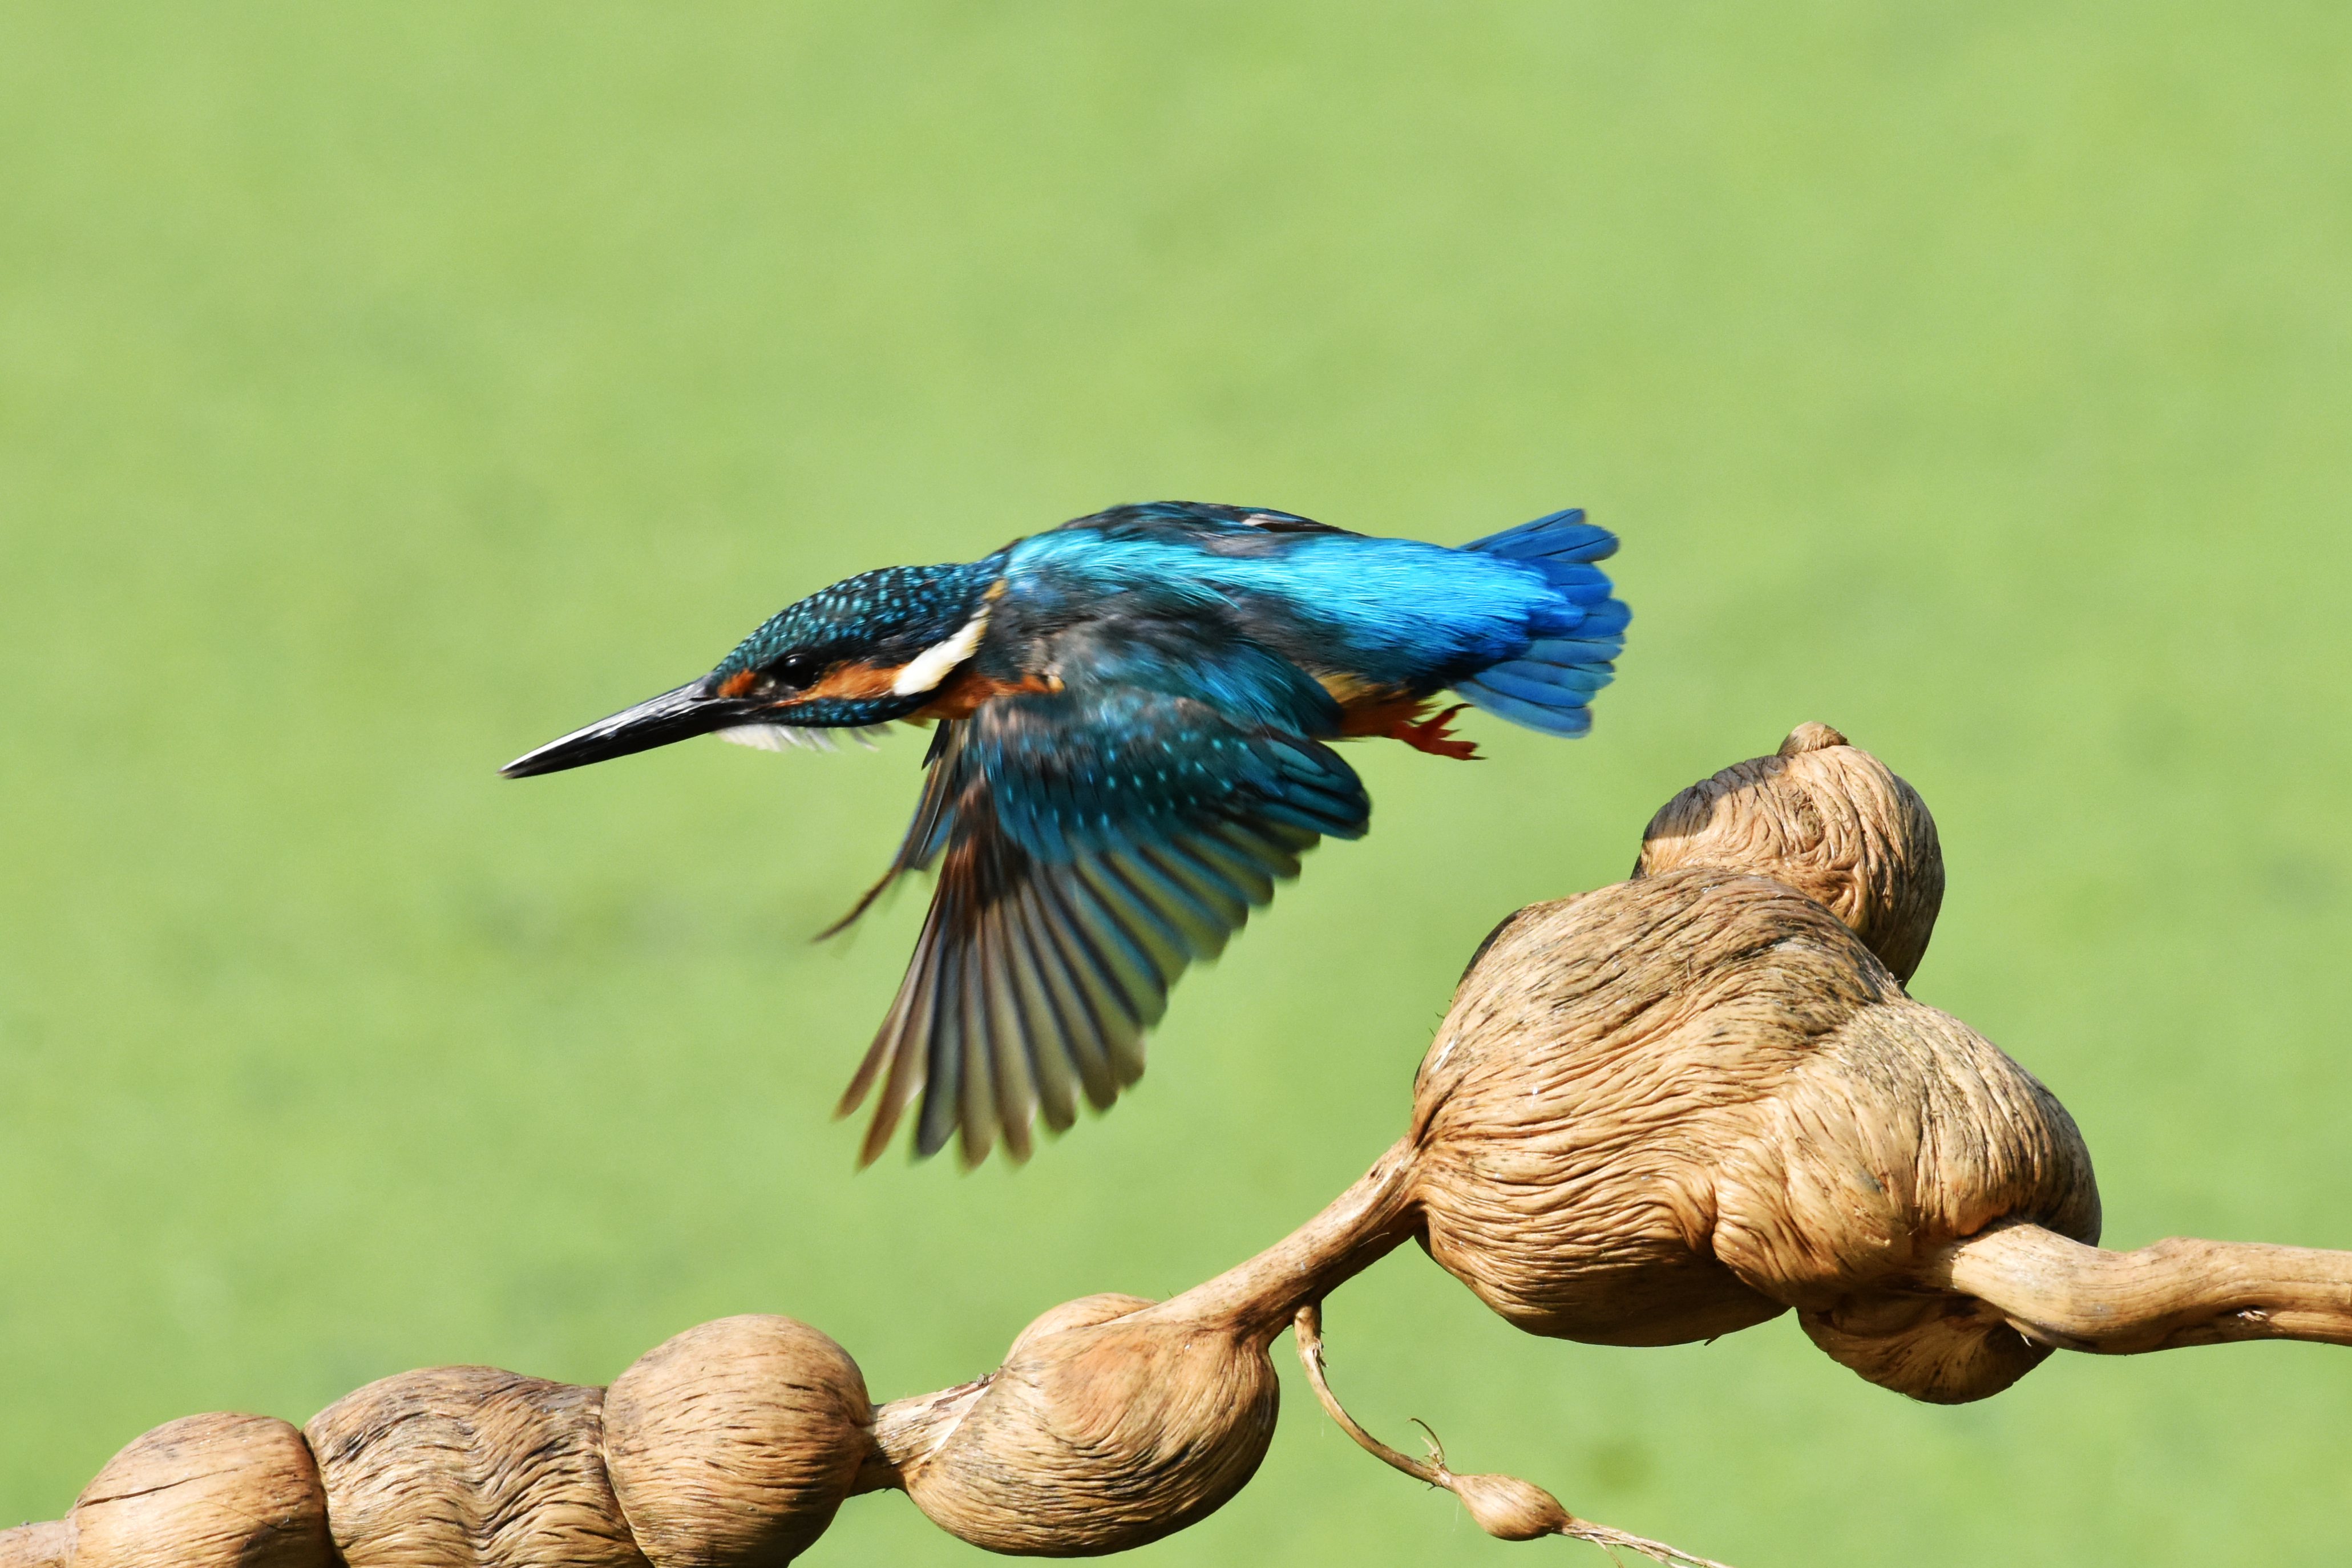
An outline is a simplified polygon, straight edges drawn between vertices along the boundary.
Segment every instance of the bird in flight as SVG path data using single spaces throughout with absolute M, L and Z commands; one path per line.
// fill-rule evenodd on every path
M 832 931 L 849 925 L 901 873 L 936 869 L 936 889 L 906 977 L 838 1111 L 878 1095 L 859 1162 L 875 1159 L 919 1098 L 912 1144 L 925 1157 L 958 1136 L 964 1162 L 976 1164 L 998 1141 L 1025 1159 L 1037 1115 L 1057 1132 L 1074 1122 L 1078 1097 L 1102 1110 L 1143 1071 L 1143 1034 L 1162 1016 L 1169 987 L 1193 959 L 1213 957 L 1321 837 L 1360 837 L 1370 813 L 1362 782 L 1328 742 L 1383 735 L 1447 758 L 1475 755 L 1450 729 L 1464 703 L 1554 736 L 1584 735 L 1591 695 L 1611 679 L 1630 614 L 1599 567 L 1617 541 L 1570 509 L 1457 548 L 1354 533 L 1281 511 L 1194 502 L 1122 505 L 1021 540 L 974 563 L 868 571 L 810 595 L 763 623 L 709 674 L 541 747 L 501 769 L 510 778 L 552 773 L 709 733 L 771 749 L 904 721 L 934 723 L 924 785 L 909 828 L 886 875 Z M 1445 689 L 1463 701 L 1432 712 Z

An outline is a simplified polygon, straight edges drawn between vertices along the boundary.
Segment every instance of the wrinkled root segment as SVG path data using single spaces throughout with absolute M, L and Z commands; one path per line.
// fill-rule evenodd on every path
M 1568 1512 L 1550 1492 L 1521 1479 L 1499 1474 L 1456 1474 L 1447 1468 L 1442 1446 L 1431 1433 L 1428 1458 L 1416 1460 L 1374 1437 L 1346 1411 L 1328 1384 L 1318 1302 L 1299 1309 L 1294 1326 L 1301 1363 L 1324 1410 L 1360 1447 L 1399 1471 L 1454 1494 L 1482 1530 L 1501 1540 L 1520 1541 L 1556 1535 L 1587 1542 L 1612 1551 L 1627 1550 L 1674 1568 L 1727 1568 L 1725 1564 L 1682 1551 L 1668 1544 L 1580 1519 Z
M 1927 1268 L 1927 1281 L 2000 1310 L 2017 1331 L 2037 1344 L 2092 1353 L 2131 1354 L 2205 1344 L 2278 1338 L 2352 1346 L 2352 1252 L 2183 1238 L 2168 1239 L 2128 1253 L 2105 1250 L 2026 1223 L 1993 1228 L 1945 1248 Z
M 73 1562 L 76 1549 L 76 1533 L 70 1521 L 61 1521 L 30 1524 L 0 1531 L 0 1568 L 63 1568 Z

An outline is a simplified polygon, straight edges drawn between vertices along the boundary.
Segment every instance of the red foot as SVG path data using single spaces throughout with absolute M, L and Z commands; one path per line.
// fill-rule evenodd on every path
M 1450 721 L 1469 704 L 1454 704 L 1428 718 L 1418 717 L 1423 706 L 1419 704 L 1401 716 L 1385 732 L 1423 752 L 1465 761 L 1478 759 L 1475 742 L 1454 738 Z

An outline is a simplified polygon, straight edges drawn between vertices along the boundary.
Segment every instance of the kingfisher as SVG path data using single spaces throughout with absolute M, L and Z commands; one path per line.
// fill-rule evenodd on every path
M 761 625 L 708 674 L 530 752 L 500 770 L 509 778 L 550 773 L 707 734 L 772 750 L 903 721 L 933 726 L 913 821 L 883 877 L 825 936 L 846 927 L 908 871 L 936 871 L 934 893 L 903 982 L 835 1114 L 877 1096 L 858 1163 L 877 1158 L 918 1100 L 911 1145 L 926 1158 L 955 1138 L 967 1166 L 1002 1142 L 1012 1158 L 1026 1159 L 1038 1116 L 1056 1133 L 1074 1123 L 1079 1097 L 1101 1111 L 1144 1070 L 1143 1036 L 1162 1017 L 1170 987 L 1192 961 L 1213 957 L 1322 838 L 1359 838 L 1370 825 L 1368 793 L 1333 742 L 1385 736 L 1444 758 L 1475 757 L 1452 723 L 1465 705 L 1552 736 L 1585 735 L 1592 695 L 1611 680 L 1630 613 L 1600 567 L 1618 541 L 1570 509 L 1455 548 L 1361 534 L 1268 509 L 1172 501 L 1118 506 L 1021 539 L 973 563 L 870 570 L 799 600 Z

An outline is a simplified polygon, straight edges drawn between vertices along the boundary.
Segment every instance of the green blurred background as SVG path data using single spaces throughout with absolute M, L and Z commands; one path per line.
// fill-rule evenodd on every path
M 1091 1290 L 1172 1293 L 1267 1244 L 1339 1190 L 1402 1129 L 1412 1070 L 1471 945 L 1513 906 L 1617 878 L 1656 804 L 1810 717 L 1833 721 L 1917 783 L 1941 818 L 1952 889 L 1917 991 L 2002 1042 L 2067 1100 L 2098 1154 L 2114 1244 L 2183 1232 L 2351 1247 L 2352 830 L 2342 809 L 2352 581 L 2352 15 L 2339 5 L 310 5 L 4 7 L 0 14 L 0 1519 L 56 1517 L 112 1449 L 151 1424 L 206 1408 L 308 1415 L 361 1382 L 420 1364 L 478 1361 L 592 1384 L 697 1320 L 781 1310 L 833 1332 L 887 1397 L 979 1373 L 1037 1310 Z M 845 948 L 806 942 L 882 865 L 914 797 L 919 739 L 834 760 L 698 744 L 528 785 L 492 775 L 515 752 L 695 673 L 782 601 L 866 566 L 961 558 L 1108 502 L 1171 496 L 1275 505 L 1361 530 L 1457 541 L 1573 502 L 1622 532 L 1633 644 L 1583 744 L 1475 722 L 1494 759 L 1475 770 L 1365 745 L 1380 831 L 1325 851 L 1220 966 L 1183 984 L 1139 1092 L 1017 1170 L 889 1162 L 860 1176 L 829 1106 L 895 984 L 921 901 L 903 898 Z M 1787 1320 L 1705 1348 L 1604 1351 L 1520 1336 L 1411 1249 L 1334 1299 L 1337 1375 L 1376 1431 L 1426 1418 L 1462 1464 L 1538 1478 L 1577 1510 L 1741 1564 L 2251 1563 L 2351 1552 L 2352 1356 L 2278 1344 L 2116 1362 L 2062 1356 L 1992 1403 L 1935 1410 L 1869 1387 L 1818 1355 Z M 1508 1552 L 1328 1426 L 1278 1346 L 1291 1409 L 1257 1483 L 1154 1563 L 1487 1563 Z M 811 1563 L 973 1561 L 898 1497 L 853 1502 Z

